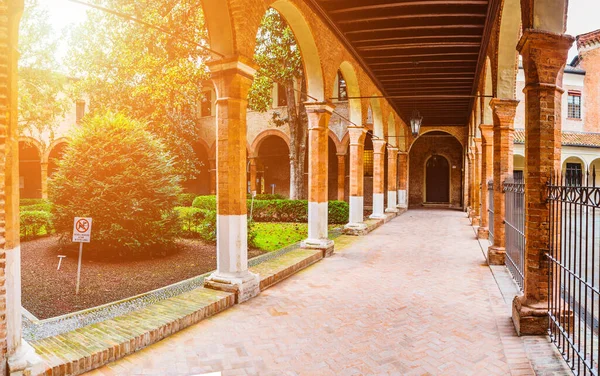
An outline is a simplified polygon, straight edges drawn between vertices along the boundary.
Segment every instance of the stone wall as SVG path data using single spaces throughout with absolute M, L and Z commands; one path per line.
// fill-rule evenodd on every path
M 463 153 L 461 144 L 452 136 L 448 135 L 439 135 L 423 135 L 416 140 L 411 148 L 409 160 L 409 206 L 415 208 L 423 205 L 425 198 L 425 168 L 427 160 L 435 153 L 448 159 L 450 171 L 450 203 L 452 207 L 462 207 L 462 179 Z

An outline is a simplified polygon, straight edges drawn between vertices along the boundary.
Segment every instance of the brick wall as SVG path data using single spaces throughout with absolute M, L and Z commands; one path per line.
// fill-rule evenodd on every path
M 455 207 L 461 207 L 462 187 L 462 157 L 463 153 L 461 144 L 452 136 L 434 136 L 424 135 L 417 139 L 411 149 L 409 161 L 410 165 L 409 170 L 409 206 L 413 207 L 417 207 L 423 204 L 425 196 L 425 166 L 428 159 L 432 156 L 434 152 L 447 158 L 450 166 L 450 204 Z

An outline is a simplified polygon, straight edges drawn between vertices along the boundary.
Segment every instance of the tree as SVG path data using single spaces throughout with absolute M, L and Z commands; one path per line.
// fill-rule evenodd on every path
M 166 249 L 176 237 L 179 225 L 174 209 L 179 191 L 179 177 L 175 174 L 173 159 L 158 138 L 149 132 L 146 124 L 128 118 L 124 115 L 109 112 L 84 119 L 81 127 L 74 130 L 72 137 L 57 170 L 50 182 L 49 190 L 56 231 L 68 239 L 72 230 L 74 216 L 93 217 L 92 247 L 114 255 L 133 254 Z
M 289 124 L 290 134 L 290 199 L 297 199 L 307 198 L 304 186 L 304 175 L 307 144 L 308 121 L 304 104 L 306 100 L 306 82 L 303 69 L 301 54 L 293 33 L 290 27 L 276 10 L 270 8 L 265 15 L 257 34 L 254 59 L 259 67 L 249 94 L 249 107 L 257 111 L 265 112 L 272 106 L 272 98 L 271 93 L 274 81 L 286 87 L 286 95 L 287 117 L 279 117 L 276 113 L 273 119 L 276 125 Z M 299 83 L 300 95 L 297 96 L 294 86 Z
M 64 74 L 59 73 L 60 68 L 55 55 L 60 37 L 53 29 L 49 21 L 48 11 L 36 0 L 28 0 L 25 4 L 25 8 L 20 27 L 19 48 L 20 53 L 18 82 L 19 88 L 19 132 L 40 140 L 51 141 L 54 137 L 54 132 L 58 124 L 58 120 L 63 117 L 68 108 L 72 103 L 69 91 L 69 81 Z
M 92 113 L 109 109 L 122 112 L 133 118 L 148 122 L 150 131 L 162 139 L 174 154 L 178 172 L 192 177 L 198 162 L 191 144 L 197 137 L 196 129 L 199 116 L 199 105 L 202 99 L 201 84 L 209 77 L 204 63 L 209 56 L 198 44 L 204 45 L 207 37 L 200 2 L 185 2 L 170 0 L 157 1 L 121 0 L 96 0 L 96 4 L 127 15 L 168 31 L 172 35 L 110 13 L 94 9 L 89 11 L 87 20 L 72 31 L 68 62 L 74 75 L 81 78 L 77 86 L 78 90 L 90 96 L 90 109 Z

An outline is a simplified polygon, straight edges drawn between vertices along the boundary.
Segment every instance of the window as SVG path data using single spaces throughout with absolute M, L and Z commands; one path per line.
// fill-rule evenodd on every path
M 513 173 L 513 177 L 514 181 L 523 181 L 524 179 L 523 171 L 521 170 L 514 170 Z
M 566 168 L 566 184 L 569 186 L 581 186 L 582 180 L 582 168 L 581 164 L 577 163 L 567 163 Z
M 84 117 L 85 113 L 85 101 L 81 100 L 77 100 L 79 101 L 76 101 L 76 123 L 79 124 L 81 123 L 81 119 Z
M 342 71 L 338 71 L 338 100 L 341 101 L 348 101 L 347 85 L 345 80 L 341 72 Z
M 568 91 L 568 118 L 577 119 L 581 119 L 581 92 Z
M 373 156 L 373 150 L 364 150 L 363 158 L 364 166 L 364 176 L 373 176 L 373 163 L 374 165 Z
M 285 86 L 283 85 L 277 84 L 277 105 L 278 107 L 282 107 L 287 106 L 287 90 Z
M 203 97 L 201 101 L 201 117 L 207 117 L 212 116 L 212 91 L 204 91 L 203 93 Z

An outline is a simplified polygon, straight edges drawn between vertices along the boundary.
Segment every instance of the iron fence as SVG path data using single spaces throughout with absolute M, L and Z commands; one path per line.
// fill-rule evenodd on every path
M 494 244 L 494 197 L 493 180 L 489 180 L 487 184 L 488 194 L 488 230 L 489 234 L 488 239 L 491 244 Z
M 524 278 L 525 244 L 525 187 L 523 179 L 508 178 L 503 184 L 503 191 L 505 195 L 505 230 L 506 266 L 519 287 L 523 292 Z
M 557 176 L 550 181 L 548 190 L 550 237 L 550 243 L 546 254 L 549 264 L 549 301 L 548 305 L 550 338 L 556 345 L 575 374 L 580 375 L 598 375 L 598 359 L 600 359 L 600 348 L 598 344 L 598 321 L 600 314 L 600 293 L 599 286 L 600 264 L 600 217 L 595 216 L 600 207 L 600 188 L 595 186 L 596 175 L 594 170 L 592 176 L 585 176 L 579 171 L 574 174 L 569 172 L 563 177 Z

